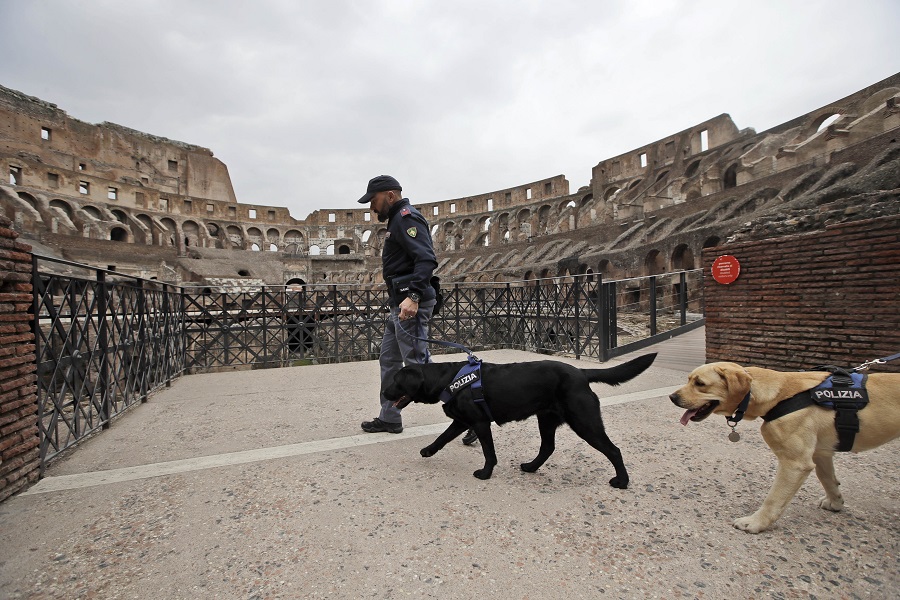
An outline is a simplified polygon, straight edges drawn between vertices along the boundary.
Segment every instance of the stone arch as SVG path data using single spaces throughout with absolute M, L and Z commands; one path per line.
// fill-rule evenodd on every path
M 810 133 L 817 133 L 823 130 L 840 119 L 843 111 L 828 110 L 818 116 L 813 120 Z
M 167 217 L 160 220 L 161 225 L 163 226 L 164 232 L 160 240 L 160 245 L 164 246 L 177 247 L 177 225 L 173 219 Z
M 703 242 L 702 248 L 709 248 L 719 246 L 721 242 L 721 238 L 717 236 L 712 236 L 708 238 Z
M 310 256 L 318 256 L 321 254 L 321 250 L 319 246 L 316 244 L 314 244 L 309 246 L 308 252 Z
M 281 240 L 281 234 L 278 229 L 273 227 L 274 228 L 269 228 L 266 232 L 266 238 L 269 244 L 278 244 Z
M 523 208 L 517 212 L 515 218 L 518 230 L 518 239 L 523 240 L 528 239 L 532 237 L 531 212 L 530 208 Z
M 864 115 L 878 108 L 890 98 L 900 94 L 900 88 L 894 87 L 889 87 L 878 91 L 871 95 L 861 104 L 857 114 Z
M 734 163 L 727 168 L 723 176 L 723 185 L 724 189 L 728 189 L 733 188 L 737 186 L 737 172 L 738 164 Z
M 232 248 L 242 249 L 244 246 L 244 236 L 242 230 L 238 227 L 234 225 L 229 225 L 226 229 L 226 236 Z
M 588 193 L 584 196 L 583 196 L 580 202 L 580 206 L 583 207 L 589 204 L 593 199 L 593 193 Z
M 695 268 L 694 257 L 693 253 L 689 246 L 685 244 L 679 244 L 674 250 L 672 256 L 672 270 L 691 270 Z
M 631 182 L 627 187 L 628 191 L 629 190 L 633 189 L 640 184 L 643 180 L 642 178 L 638 178 Z
M 82 207 L 82 211 L 91 217 L 99 221 L 105 220 L 101 212 L 97 207 L 90 205 L 86 205 Z
M 133 236 L 137 242 L 147 245 L 151 245 L 155 243 L 155 233 L 153 220 L 147 214 L 139 214 L 135 216 L 135 220 L 143 226 L 144 230 L 139 227 L 132 229 Z
M 620 276 L 620 272 L 617 266 L 608 259 L 602 259 L 598 264 L 597 272 L 600 274 L 603 279 L 614 279 Z
M 337 254 L 342 255 L 347 255 L 351 253 L 351 251 L 350 247 L 346 244 L 341 244 L 337 249 Z
M 38 205 L 36 199 L 32 195 L 22 191 L 18 191 L 17 194 L 19 198 L 31 206 L 34 210 L 38 211 Z
M 669 171 L 665 170 L 660 173 L 655 180 L 655 184 L 659 182 L 669 175 Z
M 295 229 L 289 229 L 284 235 L 284 241 L 283 246 L 285 251 L 295 255 L 301 255 L 306 252 L 306 248 L 303 233 Z
M 684 172 L 684 178 L 691 178 L 695 176 L 698 172 L 701 161 L 699 159 L 690 163 L 687 167 Z
M 621 192 L 621 188 L 617 186 L 613 186 L 609 188 L 604 192 L 604 201 L 611 201 Z
M 538 229 L 538 234 L 541 235 L 551 233 L 551 226 L 550 224 L 552 207 L 547 204 L 540 206 L 537 213 Z
M 110 231 L 110 240 L 114 241 L 123 242 L 128 242 L 130 237 L 127 230 L 123 227 L 115 226 Z
M 49 204 L 50 207 L 59 209 L 66 214 L 70 221 L 74 220 L 74 212 L 70 204 L 64 200 L 58 199 L 52 199 Z
M 128 219 L 126 213 L 121 210 L 117 209 L 113 209 L 111 212 L 114 218 L 118 221 L 122 223 L 127 223 Z
M 664 258 L 661 252 L 656 249 L 652 249 L 645 257 L 643 268 L 645 276 L 661 274 L 666 271 L 666 267 Z
M 192 220 L 187 220 L 182 223 L 182 231 L 186 247 L 195 247 L 202 246 L 200 235 L 200 228 L 199 224 Z

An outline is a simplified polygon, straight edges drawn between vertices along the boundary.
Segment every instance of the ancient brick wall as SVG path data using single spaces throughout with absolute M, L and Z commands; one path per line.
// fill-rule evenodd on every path
M 705 274 L 707 361 L 728 361 L 783 370 L 809 369 L 822 364 L 853 367 L 867 360 L 900 353 L 900 217 L 892 215 L 830 226 L 823 230 L 796 235 L 730 244 L 704 250 L 702 257 Z M 717 257 L 726 254 L 736 257 L 740 263 L 740 276 L 733 284 L 725 285 L 716 282 L 711 275 L 711 265 Z M 900 360 L 878 369 L 900 373 Z
M 10 220 L 0 215 L 0 501 L 38 479 L 39 471 L 39 444 L 36 387 L 35 349 L 29 310 L 32 303 L 31 266 L 31 246 L 16 241 L 18 234 L 10 229 Z

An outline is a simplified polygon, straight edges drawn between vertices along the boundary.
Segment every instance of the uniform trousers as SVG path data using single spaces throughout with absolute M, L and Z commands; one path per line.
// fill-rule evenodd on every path
M 399 307 L 392 307 L 386 325 L 379 358 L 381 375 L 381 386 L 382 390 L 391 382 L 394 375 L 404 366 L 412 364 L 423 364 L 432 362 L 426 341 L 413 339 L 416 337 L 424 339 L 428 338 L 429 324 L 436 301 L 432 299 L 420 303 L 416 317 L 401 321 L 399 315 L 400 311 Z M 380 396 L 381 408 L 379 419 L 384 422 L 396 424 L 402 423 L 401 411 L 394 407 L 392 401 L 388 401 L 381 392 Z

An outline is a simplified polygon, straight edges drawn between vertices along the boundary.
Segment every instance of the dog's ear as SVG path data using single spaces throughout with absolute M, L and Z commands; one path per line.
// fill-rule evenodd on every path
M 737 398 L 738 401 L 742 400 L 749 390 L 752 378 L 748 372 L 742 367 L 734 363 L 723 363 L 714 367 L 715 372 L 721 376 L 725 382 L 728 394 L 728 399 L 732 399 Z

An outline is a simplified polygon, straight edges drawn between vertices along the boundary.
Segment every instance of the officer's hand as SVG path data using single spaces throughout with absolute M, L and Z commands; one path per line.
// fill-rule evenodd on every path
M 418 311 L 418 304 L 409 298 L 405 298 L 400 305 L 400 314 L 399 316 L 401 320 L 404 320 L 415 317 Z

